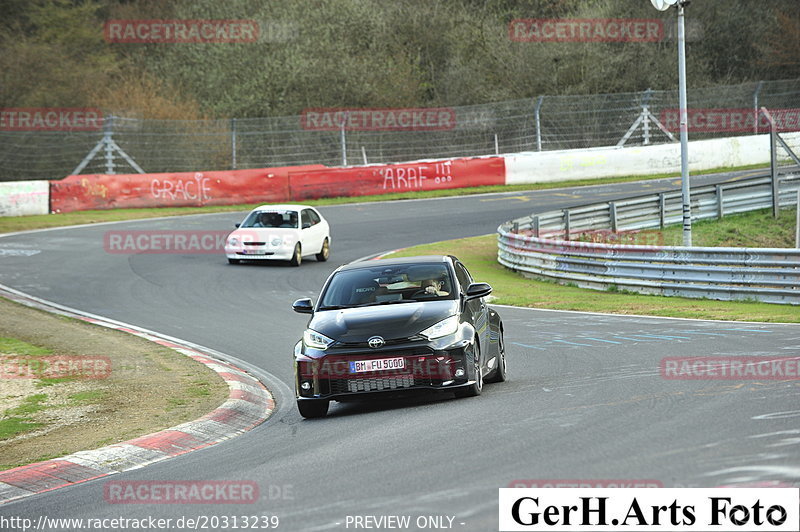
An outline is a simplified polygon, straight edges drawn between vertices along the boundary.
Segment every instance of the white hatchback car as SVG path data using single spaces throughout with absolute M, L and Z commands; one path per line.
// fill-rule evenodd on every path
M 226 239 L 225 252 L 229 263 L 236 264 L 243 260 L 285 260 L 296 266 L 300 265 L 303 257 L 314 255 L 318 261 L 326 261 L 329 257 L 331 242 L 329 224 L 315 208 L 304 205 L 262 205 L 252 210 L 247 216 Z

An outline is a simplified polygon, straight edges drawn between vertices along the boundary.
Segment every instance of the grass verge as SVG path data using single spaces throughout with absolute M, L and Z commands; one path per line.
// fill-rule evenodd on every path
M 644 295 L 620 292 L 590 290 L 548 281 L 530 280 L 501 266 L 496 260 L 497 248 L 495 234 L 441 242 L 407 248 L 392 254 L 391 257 L 398 257 L 431 254 L 449 254 L 457 256 L 465 263 L 476 280 L 490 283 L 493 288 L 494 303 L 514 306 L 563 310 L 708 319 L 799 323 L 800 317 L 796 307 L 755 302 L 733 302 Z
M 236 212 L 250 210 L 260 204 L 241 204 L 222 206 L 128 209 L 98 210 L 82 211 L 66 213 L 15 217 L 0 217 L 0 233 L 104 222 L 120 221 L 160 217 L 223 212 Z M 414 191 L 372 196 L 327 198 L 316 200 L 309 200 L 303 203 L 319 206 L 358 203 L 471 195 L 501 192 L 514 192 L 540 190 L 559 188 L 620 183 L 678 177 L 677 173 L 666 173 L 647 176 L 628 176 L 612 178 L 578 180 L 518 185 L 503 185 L 428 191 Z M 763 164 L 731 168 L 722 168 L 693 173 L 697 175 L 763 168 Z
M 694 246 L 711 247 L 752 247 L 775 248 L 791 248 L 795 247 L 796 208 L 782 208 L 777 219 L 773 216 L 770 208 L 725 217 L 720 220 L 705 220 L 692 223 L 692 242 Z M 662 236 L 663 245 L 672 246 L 682 246 L 682 226 L 672 226 L 659 231 L 643 231 L 644 235 L 655 234 Z M 653 238 L 645 238 L 645 240 L 652 242 Z
M 0 470 L 58 457 L 151 433 L 198 418 L 220 405 L 228 396 L 228 387 L 218 375 L 204 365 L 165 347 L 132 335 L 34 309 L 0 298 L 0 397 Z M 85 379 L 76 376 L 46 377 L 42 370 L 53 360 L 41 357 L 58 356 L 73 361 L 83 357 L 90 360 L 109 360 L 112 368 L 100 378 Z M 18 368 L 34 369 L 25 372 Z

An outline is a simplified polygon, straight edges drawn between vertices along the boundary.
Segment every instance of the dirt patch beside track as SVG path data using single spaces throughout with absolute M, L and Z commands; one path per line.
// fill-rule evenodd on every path
M 173 350 L 132 335 L 34 309 L 0 298 L 0 337 L 11 338 L 49 350 L 47 355 L 24 355 L 4 348 L 5 372 L 0 375 L 0 421 L 18 418 L 28 430 L 0 437 L 0 470 L 127 440 L 196 419 L 216 408 L 228 398 L 228 387 L 218 375 L 204 365 Z M 39 372 L 36 377 L 9 378 L 9 359 L 14 367 L 35 365 L 47 357 L 70 361 L 108 361 L 111 366 L 86 378 Z M 18 370 L 17 377 L 25 372 Z

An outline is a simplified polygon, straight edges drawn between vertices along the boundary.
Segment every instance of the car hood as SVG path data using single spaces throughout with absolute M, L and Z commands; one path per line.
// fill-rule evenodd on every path
M 456 300 L 435 301 L 382 305 L 337 310 L 317 311 L 309 323 L 310 328 L 335 340 L 348 343 L 361 343 L 373 336 L 381 336 L 386 340 L 408 338 L 444 319 L 457 313 L 460 303 Z

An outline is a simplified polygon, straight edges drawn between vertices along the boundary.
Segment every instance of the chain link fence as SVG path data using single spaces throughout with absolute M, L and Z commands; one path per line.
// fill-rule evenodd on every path
M 650 90 L 634 93 L 550 96 L 452 108 L 456 119 L 451 129 L 431 131 L 411 130 L 381 131 L 324 131 L 304 129 L 300 116 L 216 120 L 160 120 L 107 117 L 102 131 L 0 131 L 0 181 L 62 178 L 73 173 L 102 173 L 167 172 L 253 168 L 308 164 L 342 165 L 345 160 L 350 164 L 402 162 L 410 160 L 622 145 L 638 145 L 671 142 L 670 134 L 678 132 L 674 121 L 668 122 L 678 106 L 678 92 Z M 800 109 L 800 79 L 738 84 L 689 90 L 689 109 L 754 110 L 762 106 L 772 109 Z M 690 131 L 690 140 L 756 133 L 754 129 Z

